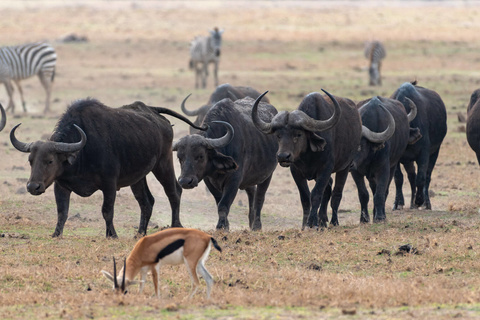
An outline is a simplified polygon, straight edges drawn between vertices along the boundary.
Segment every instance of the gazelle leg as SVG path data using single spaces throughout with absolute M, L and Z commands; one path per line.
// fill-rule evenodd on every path
M 203 261 L 200 261 L 197 266 L 197 273 L 199 274 L 205 279 L 207 287 L 207 299 L 210 299 L 210 295 L 213 283 L 214 283 L 213 278 L 206 268 L 205 267 L 203 263 Z
M 189 299 L 193 297 L 197 290 L 199 285 L 199 281 L 195 267 L 191 267 L 190 265 L 194 265 L 196 264 L 191 262 L 189 263 L 186 258 L 184 258 L 184 261 L 189 274 L 191 279 L 192 285 L 192 289 L 190 294 L 188 298 L 190 298 Z

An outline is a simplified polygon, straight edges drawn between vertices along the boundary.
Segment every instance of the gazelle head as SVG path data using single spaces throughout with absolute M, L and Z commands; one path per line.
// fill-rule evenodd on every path
M 113 275 L 108 272 L 109 271 L 101 270 L 101 271 L 106 278 L 113 282 L 114 285 L 113 288 L 116 292 L 126 294 L 127 292 L 127 287 L 131 285 L 139 283 L 139 281 L 131 280 L 126 279 L 126 259 L 124 259 L 124 265 L 122 269 L 123 270 L 120 270 L 121 275 L 117 276 L 116 267 L 116 262 L 114 256 L 113 258 Z M 121 282 L 121 285 L 119 285 L 119 282 Z

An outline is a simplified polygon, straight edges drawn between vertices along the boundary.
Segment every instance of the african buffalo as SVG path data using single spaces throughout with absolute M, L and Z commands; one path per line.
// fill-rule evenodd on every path
M 185 108 L 184 104 L 182 104 L 182 111 L 185 115 L 190 116 L 197 116 L 194 122 L 195 125 L 201 125 L 205 116 L 210 108 L 216 103 L 223 99 L 228 98 L 234 101 L 247 97 L 256 98 L 261 94 L 258 91 L 250 87 L 244 86 L 233 86 L 227 83 L 228 84 L 223 84 L 217 87 L 210 97 L 207 103 L 201 107 L 195 110 L 190 111 Z M 198 130 L 196 130 L 192 127 L 190 127 L 190 134 L 198 133 Z M 262 100 L 263 102 L 270 103 L 269 99 L 265 96 Z
M 6 124 L 6 114 L 5 110 L 1 104 L 0 105 L 0 111 L 1 115 L 0 126 L 0 130 L 1 132 L 4 128 Z
M 174 144 L 173 148 L 176 152 L 181 165 L 180 185 L 185 189 L 195 188 L 203 178 L 207 187 L 214 197 L 217 204 L 219 218 L 216 228 L 229 230 L 228 214 L 232 203 L 239 189 L 245 190 L 247 194 L 249 203 L 249 225 L 252 230 L 260 230 L 262 226 L 260 215 L 266 192 L 277 164 L 275 155 L 278 145 L 274 137 L 265 135 L 254 126 L 251 117 L 251 111 L 254 100 L 249 97 L 234 102 L 230 99 L 224 99 L 216 103 L 207 113 L 203 123 L 209 126 L 208 130 L 199 134 L 192 134 L 184 137 Z M 271 120 L 276 113 L 274 106 L 261 102 L 262 110 L 260 117 L 265 121 Z
M 294 180 L 298 188 L 303 209 L 303 215 L 302 230 L 308 223 L 309 227 L 317 226 L 326 227 L 328 222 L 327 211 L 328 202 L 331 196 L 332 217 L 330 223 L 338 226 L 337 212 L 351 163 L 360 143 L 362 127 L 360 117 L 353 101 L 345 98 L 338 98 L 334 97 L 322 89 L 327 94 L 328 99 L 318 93 L 309 93 L 300 104 L 297 110 L 291 112 L 283 111 L 277 114 L 270 122 L 266 122 L 257 115 L 257 102 L 252 110 L 252 117 L 255 125 L 263 132 L 274 136 L 278 139 L 279 147 L 276 158 L 282 167 L 289 167 Z M 315 186 L 310 194 L 307 180 L 316 180 Z M 332 194 L 331 179 L 331 173 L 336 173 L 335 186 Z
M 467 110 L 467 119 L 466 130 L 467 140 L 472 150 L 476 153 L 477 159 L 480 165 L 480 98 L 480 89 L 477 89 L 472 93 L 469 104 Z
M 168 109 L 148 106 L 141 102 L 137 102 L 118 108 L 110 108 L 95 99 L 87 99 L 74 102 L 59 120 L 53 133 L 49 140 L 24 143 L 15 138 L 16 125 L 11 131 L 10 138 L 14 147 L 20 151 L 30 153 L 29 160 L 31 167 L 31 175 L 27 184 L 27 190 L 33 195 L 41 195 L 53 182 L 58 216 L 57 225 L 52 237 L 61 236 L 67 219 L 71 192 L 87 198 L 98 190 L 102 191 L 104 197 L 102 211 L 106 224 L 106 237 L 117 237 L 113 224 L 114 206 L 116 191 L 123 187 L 130 186 L 133 193 L 140 206 L 141 216 L 138 233 L 142 235 L 146 234 L 154 203 L 154 199 L 147 185 L 146 176 L 151 171 L 162 185 L 169 200 L 172 212 L 172 227 L 181 227 L 179 212 L 181 189 L 175 178 L 171 148 L 173 137 L 173 132 L 170 122 L 159 113 L 164 113 L 178 118 L 192 125 L 190 121 L 183 116 Z
M 392 94 L 391 98 L 400 101 L 404 106 L 407 112 L 410 112 L 410 106 L 407 97 L 417 106 L 417 116 L 410 124 L 410 128 L 419 128 L 421 137 L 417 143 L 408 145 L 398 164 L 395 173 L 396 196 L 393 209 L 395 210 L 403 208 L 404 204 L 404 199 L 402 191 L 403 179 L 403 175 L 400 168 L 400 163 L 402 163 L 407 173 L 411 188 L 411 198 L 410 209 L 424 205 L 426 209 L 432 210 L 429 195 L 429 187 L 431 179 L 431 175 L 438 157 L 441 144 L 447 132 L 446 109 L 444 103 L 439 95 L 434 91 L 416 85 L 416 81 L 410 83 L 408 82 L 403 84 Z M 415 167 L 413 162 L 416 162 L 418 168 L 415 174 Z
M 351 166 L 351 174 L 357 186 L 361 210 L 360 223 L 366 223 L 370 221 L 368 209 L 369 194 L 365 184 L 364 177 L 366 177 L 372 190 L 374 202 L 373 215 L 373 222 L 385 221 L 385 201 L 388 194 L 388 189 L 397 164 L 404 152 L 408 143 L 415 143 L 420 137 L 418 128 L 415 132 L 410 132 L 409 123 L 416 117 L 416 106 L 410 101 L 411 111 L 408 116 L 403 106 L 399 101 L 381 97 L 375 97 L 357 104 L 362 121 L 362 135 L 360 146 Z

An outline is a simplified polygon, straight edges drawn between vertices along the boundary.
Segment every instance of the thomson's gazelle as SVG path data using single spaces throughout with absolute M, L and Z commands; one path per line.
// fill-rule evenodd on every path
M 198 287 L 199 283 L 198 274 L 202 276 L 205 280 L 207 285 L 207 298 L 209 298 L 213 282 L 213 278 L 204 266 L 204 264 L 208 257 L 212 244 L 217 250 L 221 252 L 221 248 L 213 237 L 202 231 L 194 229 L 182 228 L 171 228 L 143 237 L 138 241 L 125 261 L 122 269 L 117 277 L 112 276 L 109 272 L 102 270 L 103 275 L 113 282 L 115 290 L 124 293 L 129 285 L 140 283 L 140 293 L 143 289 L 146 275 L 149 269 L 151 271 L 156 295 L 160 296 L 158 281 L 158 276 L 161 265 L 177 265 L 183 262 L 186 266 L 192 281 L 192 290 L 190 297 L 194 295 Z M 133 280 L 140 271 L 142 280 L 138 281 Z M 116 276 L 116 264 L 114 258 L 114 273 Z

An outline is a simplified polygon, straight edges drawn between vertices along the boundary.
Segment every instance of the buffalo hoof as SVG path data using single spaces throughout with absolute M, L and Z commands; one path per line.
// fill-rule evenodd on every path
M 217 224 L 216 229 L 219 230 L 229 231 L 229 224 L 228 220 L 224 219 L 226 220 L 219 220 L 219 222 Z
M 386 217 L 379 218 L 375 217 L 377 218 L 374 218 L 373 222 L 376 223 L 386 223 Z
M 183 225 L 178 221 L 179 222 L 172 223 L 172 227 L 179 228 L 183 228 Z
M 339 224 L 338 219 L 333 219 L 330 221 L 330 225 L 335 226 L 339 226 Z
M 392 209 L 393 210 L 403 210 L 404 206 L 405 205 L 395 204 L 394 205 Z
M 362 214 L 360 218 L 360 223 L 365 224 L 369 223 L 370 221 L 369 215 L 364 215 Z
M 60 238 L 62 237 L 62 233 L 60 232 L 55 231 L 51 236 L 53 238 Z
M 262 229 L 262 225 L 260 221 L 256 221 L 251 227 L 251 230 L 254 231 L 260 231 Z
M 327 228 L 328 226 L 328 221 L 326 220 L 321 220 L 319 226 L 321 228 Z

